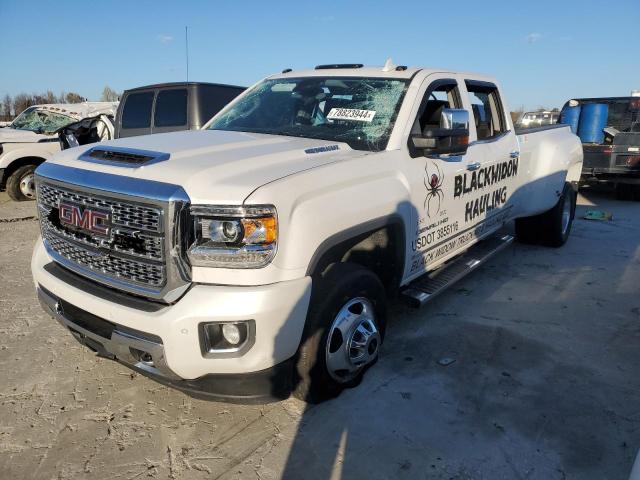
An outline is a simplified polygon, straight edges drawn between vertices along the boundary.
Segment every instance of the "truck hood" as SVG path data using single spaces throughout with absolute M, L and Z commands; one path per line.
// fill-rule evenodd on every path
M 52 139 L 51 135 L 39 134 L 35 132 L 27 130 L 22 130 L 6 127 L 1 129 L 0 130 L 0 143 L 36 143 L 42 139 Z
M 240 204 L 256 189 L 265 184 L 305 170 L 367 154 L 366 152 L 352 150 L 347 144 L 322 140 L 228 131 L 201 130 L 175 132 L 132 137 L 69 149 L 54 156 L 50 162 L 81 169 L 162 182 L 182 186 L 194 204 Z M 115 165 L 81 156 L 91 148 L 109 150 L 109 147 L 139 151 L 164 153 L 166 159 L 149 162 L 141 166 L 131 164 Z

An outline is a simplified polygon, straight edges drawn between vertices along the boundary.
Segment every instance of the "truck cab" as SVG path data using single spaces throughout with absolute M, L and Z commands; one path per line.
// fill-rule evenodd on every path
M 70 124 L 59 130 L 60 143 L 63 149 L 94 143 L 107 139 L 184 130 L 194 130 L 199 128 L 225 105 L 243 91 L 245 87 L 197 82 L 180 82 L 140 87 L 124 91 L 122 100 L 115 116 L 98 115 Z M 111 132 L 105 139 L 104 130 Z
M 386 329 L 387 296 L 400 294 L 420 306 L 511 242 L 514 237 L 498 233 L 504 224 L 514 220 L 518 240 L 560 248 L 569 238 L 582 162 L 581 144 L 567 126 L 552 125 L 515 132 L 498 82 L 489 76 L 446 70 L 400 66 L 388 61 L 381 67 L 335 64 L 298 71 L 287 70 L 260 81 L 232 101 L 200 130 L 125 138 L 62 153 L 36 171 L 42 240 L 37 243 L 32 260 L 33 279 L 43 308 L 88 347 L 176 388 L 225 399 L 283 398 L 292 393 L 309 402 L 323 401 L 357 384 L 379 356 Z
M 183 130 L 194 130 L 198 129 L 223 108 L 229 102 L 245 90 L 245 88 L 231 85 L 197 82 L 176 82 L 145 86 L 127 90 L 123 93 L 116 117 L 115 128 L 115 137 L 118 138 Z

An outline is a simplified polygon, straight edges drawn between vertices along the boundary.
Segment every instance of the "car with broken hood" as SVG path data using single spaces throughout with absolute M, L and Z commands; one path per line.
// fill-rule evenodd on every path
M 35 199 L 34 169 L 62 149 L 58 134 L 61 128 L 89 117 L 96 126 L 96 140 L 112 139 L 114 132 L 111 120 L 117 108 L 118 102 L 83 102 L 75 104 L 47 104 L 28 107 L 7 126 L 0 130 L 0 188 L 5 189 L 12 200 L 19 201 Z
M 126 138 L 61 152 L 35 171 L 41 235 L 31 259 L 34 284 L 43 309 L 89 348 L 157 380 L 192 393 L 230 400 L 280 398 L 293 394 L 310 402 L 321 401 L 357 385 L 379 356 L 386 329 L 387 297 L 399 294 L 419 307 L 512 242 L 513 237 L 501 228 L 513 220 L 519 241 L 561 248 L 570 236 L 582 163 L 582 144 L 566 125 L 548 125 L 516 132 L 498 82 L 489 76 L 443 69 L 396 66 L 389 60 L 383 67 L 335 64 L 297 71 L 287 70 L 258 82 L 231 102 L 202 129 Z

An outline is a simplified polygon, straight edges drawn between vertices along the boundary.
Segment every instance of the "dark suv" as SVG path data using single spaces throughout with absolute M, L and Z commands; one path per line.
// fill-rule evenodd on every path
M 123 94 L 117 112 L 115 126 L 115 138 L 125 137 L 182 130 L 197 129 L 202 126 L 232 100 L 246 89 L 236 86 L 210 83 L 188 82 L 179 82 L 154 85 L 127 90 Z
M 58 135 L 62 149 L 84 145 L 108 139 L 175 131 L 199 129 L 233 99 L 246 89 L 242 87 L 219 84 L 195 82 L 181 82 L 153 85 L 126 90 L 123 94 L 115 116 L 102 114 L 84 119 L 66 126 L 58 131 Z

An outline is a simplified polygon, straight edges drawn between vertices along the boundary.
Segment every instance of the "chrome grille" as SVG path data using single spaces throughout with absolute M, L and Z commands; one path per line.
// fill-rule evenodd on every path
M 113 251 L 135 257 L 151 259 L 160 261 L 164 259 L 164 239 L 161 237 L 135 232 L 135 238 L 139 240 L 142 248 L 138 251 L 131 247 L 128 248 L 122 245 L 114 244 L 110 247 Z M 40 220 L 43 232 L 48 232 L 55 231 L 56 236 L 71 242 L 78 243 L 84 246 L 100 249 L 101 244 L 100 239 L 79 234 L 58 228 L 50 219 L 51 209 L 45 208 Z M 134 233 L 124 229 L 116 229 L 116 233 L 126 237 Z
M 112 213 L 112 223 L 118 225 L 129 228 L 140 229 L 158 233 L 162 231 L 162 212 L 160 209 L 148 207 L 140 205 L 136 205 L 113 199 L 102 198 L 80 192 L 63 189 L 53 185 L 39 184 L 38 200 L 40 205 L 52 207 L 57 207 L 60 200 L 79 204 L 100 209 L 110 210 Z
M 96 254 L 86 249 L 69 242 L 52 233 L 52 231 L 43 229 L 43 235 L 53 250 L 63 257 L 98 273 L 112 276 L 119 279 L 154 287 L 159 287 L 163 285 L 165 277 L 164 272 L 164 266 L 133 261 L 108 255 Z
M 38 190 L 38 204 L 42 236 L 49 248 L 61 258 L 82 269 L 85 274 L 111 278 L 120 285 L 124 282 L 148 288 L 160 289 L 166 284 L 166 258 L 165 238 L 162 231 L 164 211 L 161 207 L 143 205 L 136 202 L 110 198 L 105 195 L 85 192 L 40 181 L 37 186 Z M 59 206 L 61 202 L 71 203 L 86 208 L 109 212 L 111 217 L 109 234 L 107 238 L 93 235 L 89 232 L 73 230 L 62 225 L 59 219 Z
M 184 252 L 189 226 L 189 197 L 180 186 L 162 182 L 77 168 L 46 161 L 35 171 L 38 200 L 38 210 L 42 234 L 48 255 L 55 261 L 73 272 L 110 287 L 166 303 L 177 301 L 191 284 L 191 271 Z

